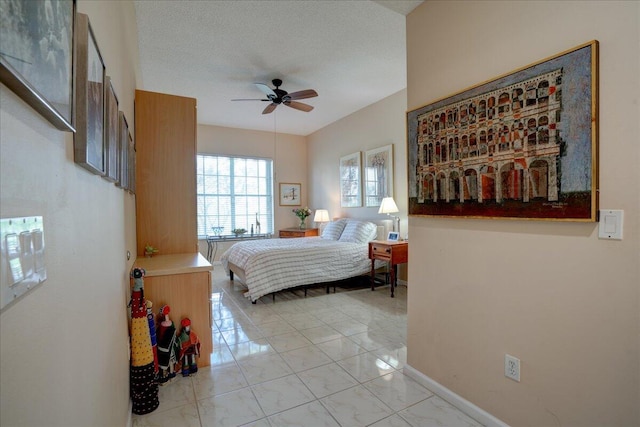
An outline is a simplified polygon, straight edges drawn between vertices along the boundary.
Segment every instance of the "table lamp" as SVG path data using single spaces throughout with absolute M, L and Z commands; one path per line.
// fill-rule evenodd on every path
M 315 223 L 319 223 L 319 230 L 320 234 L 322 234 L 322 230 L 323 224 L 330 221 L 328 210 L 323 209 L 319 209 L 315 211 L 314 220 Z
M 394 231 L 400 235 L 400 217 L 396 216 L 390 214 L 400 212 L 393 198 L 391 197 L 385 197 L 382 201 L 378 213 L 381 214 L 386 214 L 390 217 L 394 219 Z M 397 221 L 397 227 L 395 226 Z

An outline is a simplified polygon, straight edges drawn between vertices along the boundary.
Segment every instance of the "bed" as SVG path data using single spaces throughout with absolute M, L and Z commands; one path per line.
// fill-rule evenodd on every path
M 236 243 L 222 255 L 221 260 L 223 267 L 232 280 L 237 276 L 247 287 L 246 297 L 255 303 L 260 297 L 283 290 L 297 287 L 334 282 L 367 274 L 371 268 L 371 262 L 368 257 L 368 242 L 375 239 L 380 232 L 378 226 L 372 222 L 352 219 L 341 219 L 328 224 L 320 237 L 312 237 L 285 239 L 256 240 Z

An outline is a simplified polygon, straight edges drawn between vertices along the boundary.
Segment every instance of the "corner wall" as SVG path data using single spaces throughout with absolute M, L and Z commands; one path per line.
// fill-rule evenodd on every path
M 308 152 L 310 191 L 311 196 L 310 205 L 312 209 L 327 209 L 331 218 L 348 217 L 385 220 L 387 215 L 378 214 L 378 207 L 345 208 L 341 207 L 340 192 L 340 158 L 360 151 L 364 162 L 364 152 L 387 145 L 393 144 L 394 167 L 393 172 L 394 192 L 393 196 L 400 212 L 402 238 L 407 236 L 407 190 L 405 118 L 407 90 L 403 90 L 376 103 L 366 107 L 315 132 L 307 137 L 308 143 Z
M 408 330 L 408 364 L 493 415 L 514 426 L 640 426 L 640 180 L 639 110 L 640 84 L 640 2 L 577 2 L 425 1 L 407 19 L 408 109 L 412 109 L 597 38 L 600 43 L 600 209 L 624 209 L 624 241 L 598 240 L 598 224 L 410 217 L 410 239 Z M 504 353 L 521 358 L 521 383 L 517 383 L 504 377 Z
M 129 378 L 127 306 L 129 295 L 129 271 L 135 258 L 135 197 L 73 163 L 73 135 L 56 129 L 6 87 L 0 84 L 0 216 L 5 217 L 42 215 L 44 220 L 47 278 L 44 283 L 3 312 L 0 317 L 0 426 L 125 426 L 129 418 Z M 133 4 L 129 1 L 79 1 L 77 11 L 88 14 L 103 57 L 119 98 L 120 106 L 132 126 L 137 52 L 137 37 Z M 132 253 L 131 261 L 126 259 L 127 249 Z

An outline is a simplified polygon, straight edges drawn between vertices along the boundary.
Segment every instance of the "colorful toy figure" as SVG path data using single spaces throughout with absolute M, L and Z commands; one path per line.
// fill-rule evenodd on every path
M 153 412 L 159 405 L 158 394 L 158 387 L 155 381 L 154 356 L 152 348 L 150 329 L 147 317 L 147 307 L 144 296 L 143 278 L 145 274 L 144 269 L 134 268 L 131 273 L 134 283 L 130 302 L 131 312 L 131 353 L 130 376 L 130 391 L 132 402 L 132 413 L 139 415 Z
M 196 359 L 199 355 L 200 347 L 199 337 L 190 329 L 191 325 L 190 318 L 186 318 L 181 321 L 182 330 L 179 338 L 181 345 L 180 359 L 182 366 L 182 373 L 183 377 L 186 377 L 196 373 L 198 369 Z
M 167 304 L 160 308 L 159 315 L 163 320 L 159 323 L 157 332 L 158 340 L 158 360 L 160 370 L 158 374 L 157 381 L 162 386 L 176 376 L 175 370 L 175 366 L 178 361 L 178 356 L 180 353 L 180 343 L 177 338 L 176 329 L 173 322 L 169 318 L 170 308 Z
M 151 342 L 154 358 L 154 372 L 157 378 L 159 370 L 157 348 L 156 329 L 155 325 L 155 321 L 152 308 L 154 304 L 150 301 L 146 300 L 147 317 L 149 326 Z

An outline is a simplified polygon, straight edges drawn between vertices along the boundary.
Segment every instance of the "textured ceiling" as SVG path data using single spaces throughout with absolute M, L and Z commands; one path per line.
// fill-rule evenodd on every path
M 319 0 L 233 1 L 153 1 L 134 1 L 138 29 L 142 89 L 152 91 L 197 98 L 199 123 L 247 129 L 274 131 L 299 135 L 307 135 L 339 119 L 405 88 L 406 74 L 405 15 L 423 1 Z M 313 88 L 320 96 L 302 101 L 315 107 L 313 111 L 306 113 L 281 105 L 271 114 L 261 115 L 268 102 L 255 101 L 230 101 L 237 98 L 263 98 L 262 94 L 252 83 L 259 82 L 270 85 L 273 78 L 283 79 L 281 88 L 289 92 Z

